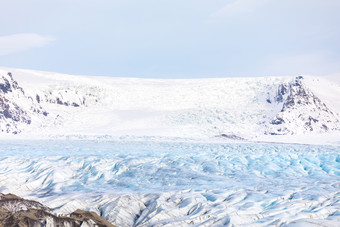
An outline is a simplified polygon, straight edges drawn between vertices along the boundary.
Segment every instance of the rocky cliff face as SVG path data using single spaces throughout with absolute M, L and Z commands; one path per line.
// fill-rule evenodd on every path
M 43 108 L 35 103 L 32 97 L 26 96 L 24 91 L 13 78 L 11 72 L 6 75 L 0 75 L 0 131 L 3 133 L 11 133 L 16 134 L 21 132 L 22 125 L 30 125 L 32 122 L 32 114 L 38 115 L 45 118 L 48 114 Z
M 0 74 L 0 132 L 10 134 L 18 134 L 25 130 L 28 127 L 34 128 L 49 127 L 55 125 L 60 125 L 64 115 L 59 110 L 58 106 L 68 107 L 72 108 L 85 107 L 90 104 L 98 102 L 97 97 L 91 94 L 91 90 L 87 91 L 79 89 L 75 86 L 69 85 L 55 85 L 46 90 L 34 90 L 29 93 L 23 89 L 13 77 L 9 71 L 7 74 Z M 53 111 L 47 111 L 50 107 Z
M 96 213 L 82 210 L 79 209 L 67 216 L 57 216 L 51 213 L 52 210 L 38 202 L 30 200 L 26 200 L 12 194 L 0 194 L 0 226 L 7 227 L 33 227 L 37 226 L 42 227 L 53 227 L 51 226 L 68 227 L 115 227 L 113 225 L 98 215 Z
M 285 84 L 279 85 L 275 101 L 278 103 L 282 103 L 282 109 L 269 124 L 266 134 L 279 135 L 304 133 L 311 132 L 322 133 L 335 130 L 340 130 L 339 114 L 333 112 L 309 89 L 303 84 L 303 77 L 299 77 L 296 77 L 295 81 Z
M 37 93 L 36 98 L 37 102 L 38 102 L 62 105 L 66 106 L 75 107 L 87 106 L 91 103 L 98 102 L 97 98 L 95 96 L 88 92 L 84 92 L 79 89 L 78 91 L 76 87 L 70 87 L 68 86 L 64 87 L 58 86 L 54 86 L 51 90 L 45 91 L 41 94 L 39 96 Z

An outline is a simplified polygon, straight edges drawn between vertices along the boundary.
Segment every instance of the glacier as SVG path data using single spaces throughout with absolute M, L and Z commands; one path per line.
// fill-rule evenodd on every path
M 181 79 L 149 79 L 79 76 L 20 69 L 11 69 L 0 67 L 0 193 L 13 193 L 23 198 L 33 200 L 50 207 L 55 215 L 67 215 L 78 209 L 92 211 L 117 226 L 323 226 L 339 226 L 340 222 L 340 84 L 329 78 L 310 76 L 267 77 L 251 78 Z
M 54 210 L 57 215 L 73 212 L 76 208 L 94 211 L 117 226 L 230 226 L 306 225 L 311 223 L 336 227 L 340 222 L 340 162 L 339 147 L 332 145 L 305 145 L 293 144 L 202 142 L 154 141 L 108 140 L 104 141 L 92 140 L 64 140 L 22 140 L 0 141 L 0 190 L 4 193 L 14 193 L 23 197 L 41 202 Z

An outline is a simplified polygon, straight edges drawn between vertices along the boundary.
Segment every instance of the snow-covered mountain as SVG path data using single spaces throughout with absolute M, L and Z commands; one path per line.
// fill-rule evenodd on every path
M 267 135 L 294 135 L 339 132 L 340 128 L 340 84 L 318 77 L 307 76 L 287 77 L 239 78 L 207 79 L 146 79 L 76 76 L 28 70 L 0 68 L 0 125 L 1 135 L 7 135 L 18 134 L 36 136 L 67 135 L 151 136 L 205 138 L 222 135 L 229 138 L 239 138 L 252 139 Z
M 44 120 L 39 118 L 47 117 L 48 113 L 42 109 L 42 107 L 32 99 L 32 97 L 26 95 L 22 87 L 19 86 L 17 82 L 13 79 L 12 75 L 9 71 L 6 75 L 2 75 L 0 79 L 0 121 L 1 119 L 0 129 L 2 133 L 11 133 L 16 134 L 21 132 L 22 128 L 28 125 L 32 125 L 32 118 L 37 122 L 36 127 L 40 125 L 39 123 Z

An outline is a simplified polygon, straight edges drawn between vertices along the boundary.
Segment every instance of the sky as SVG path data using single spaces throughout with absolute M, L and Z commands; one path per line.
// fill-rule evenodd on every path
M 309 74 L 317 76 L 340 73 L 340 0 L 142 0 L 23 0 L 0 0 L 0 66 L 57 72 L 70 74 L 127 77 L 164 78 L 188 78 L 274 76 Z

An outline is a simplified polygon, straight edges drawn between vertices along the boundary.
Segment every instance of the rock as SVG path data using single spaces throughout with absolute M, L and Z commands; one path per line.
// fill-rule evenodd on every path
M 4 195 L 0 193 L 0 227 L 52 227 L 54 226 L 65 227 L 115 227 L 113 225 L 95 213 L 93 212 L 81 210 L 77 210 L 68 216 L 57 216 L 51 213 L 52 210 L 38 202 L 30 200 L 26 200 L 15 195 L 11 194 Z
M 14 79 L 11 73 L 7 73 L 9 74 L 0 76 L 0 132 L 16 134 L 20 133 L 25 126 L 32 124 L 32 113 L 46 117 L 48 113 L 45 111 L 39 111 L 39 109 L 43 109 L 39 105 L 40 99 L 38 95 L 34 101 L 30 96 L 26 96 L 24 91 Z
M 235 140 L 246 140 L 244 138 L 234 135 L 221 134 L 219 137 L 230 139 Z
M 290 83 L 280 85 L 275 100 L 278 102 L 283 102 L 282 109 L 269 124 L 266 134 L 275 135 L 295 134 L 309 132 L 323 133 L 332 130 L 340 130 L 339 116 L 331 111 L 316 95 L 306 87 L 304 85 L 302 81 L 303 77 L 296 77 L 295 80 Z

